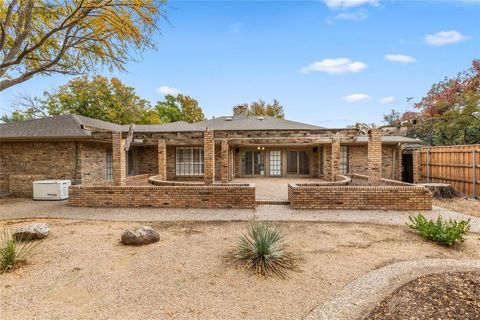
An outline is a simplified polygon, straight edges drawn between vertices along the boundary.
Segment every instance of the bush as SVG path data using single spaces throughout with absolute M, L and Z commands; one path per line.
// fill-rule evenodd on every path
M 25 262 L 27 257 L 31 254 L 34 249 L 40 242 L 33 242 L 28 239 L 17 240 L 12 237 L 11 231 L 4 227 L 1 235 L 0 233 L 0 273 L 5 272 L 15 267 L 20 263 Z
M 286 278 L 286 270 L 298 270 L 298 264 L 299 256 L 293 253 L 288 251 L 288 247 L 283 239 L 285 235 L 279 228 L 279 227 L 268 222 L 251 221 L 247 226 L 246 233 L 239 238 L 238 244 L 234 254 L 234 258 L 245 263 L 245 271 L 251 272 L 265 276 L 271 276 L 275 275 L 281 278 Z
M 464 236 L 468 233 L 470 226 L 470 220 L 460 220 L 460 221 L 449 219 L 448 221 L 439 216 L 436 221 L 432 220 L 427 220 L 421 213 L 416 216 L 410 216 L 409 218 L 412 223 L 407 225 L 413 229 L 417 230 L 421 236 L 429 240 L 431 240 L 445 246 L 453 246 L 457 241 L 462 242 L 464 241 Z

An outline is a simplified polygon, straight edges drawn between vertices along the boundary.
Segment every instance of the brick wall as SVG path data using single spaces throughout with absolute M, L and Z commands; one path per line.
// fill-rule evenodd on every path
M 401 155 L 398 151 L 399 147 L 398 149 L 395 145 L 382 145 L 382 178 L 395 179 L 401 178 Z M 366 175 L 368 172 L 368 149 L 367 145 L 349 145 L 349 173 Z M 393 152 L 397 152 L 395 159 L 395 164 L 393 158 Z M 394 170 L 395 176 L 392 175 L 392 168 L 396 168 Z
M 0 142 L 0 190 L 14 193 L 15 196 L 22 197 L 31 197 L 33 194 L 32 182 L 36 180 L 49 179 L 67 179 L 77 184 L 82 183 L 89 183 L 104 180 L 106 175 L 106 149 L 110 146 L 107 144 L 100 144 L 96 143 L 67 141 L 59 142 Z
M 432 210 L 432 197 L 430 192 L 425 188 L 421 186 L 391 186 L 387 185 L 377 186 L 299 186 L 295 184 L 289 184 L 288 189 L 288 197 L 292 208 L 297 209 L 323 209 L 327 210 L 331 209 L 346 210 Z
M 221 186 L 212 185 L 208 186 L 193 186 L 188 186 L 74 186 L 70 187 L 70 194 L 69 205 L 83 207 L 145 207 L 168 208 L 227 208 L 248 209 L 255 208 L 255 187 L 250 185 L 243 185 Z

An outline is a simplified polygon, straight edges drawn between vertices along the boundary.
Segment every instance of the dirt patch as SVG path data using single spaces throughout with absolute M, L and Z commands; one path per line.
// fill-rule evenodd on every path
M 480 315 L 480 272 L 456 272 L 454 273 L 444 273 L 425 276 L 420 277 L 404 285 L 389 296 L 374 309 L 367 319 L 371 320 L 384 319 L 398 320 L 403 319 L 459 319 L 470 320 L 479 319 Z
M 433 199 L 433 205 L 441 207 L 462 213 L 471 215 L 476 217 L 480 217 L 480 201 L 472 198 L 458 197 L 457 198 L 447 199 Z
M 329 299 L 345 285 L 362 275 L 388 262 L 424 258 L 480 259 L 478 236 L 469 236 L 464 244 L 452 249 L 441 247 L 422 239 L 406 228 L 359 224 L 301 222 L 280 223 L 286 232 L 291 249 L 304 257 L 300 272 L 289 272 L 289 279 L 265 278 L 244 273 L 240 265 L 229 263 L 226 258 L 245 226 L 245 222 L 222 222 L 154 223 L 160 234 L 160 242 L 140 247 L 128 247 L 120 244 L 120 234 L 126 228 L 139 227 L 140 223 L 49 220 L 43 220 L 51 224 L 51 234 L 42 243 L 27 264 L 9 273 L 0 275 L 0 311 L 3 319 L 55 318 L 86 319 L 144 318 L 149 319 L 302 319 L 314 309 Z M 23 223 L 18 222 L 8 226 L 14 228 Z

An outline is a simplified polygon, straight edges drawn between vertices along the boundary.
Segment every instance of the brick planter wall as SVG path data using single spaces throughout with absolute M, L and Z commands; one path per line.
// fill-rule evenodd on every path
M 222 186 L 138 186 L 74 186 L 70 187 L 70 194 L 69 205 L 81 207 L 146 207 L 169 208 L 229 208 L 248 209 L 255 208 L 255 186 L 246 184 L 244 185 Z
M 299 186 L 295 184 L 288 184 L 288 197 L 291 207 L 295 209 L 328 209 L 351 210 L 432 210 L 432 197 L 430 192 L 425 188 L 421 186 L 392 186 L 388 185 L 376 186 Z

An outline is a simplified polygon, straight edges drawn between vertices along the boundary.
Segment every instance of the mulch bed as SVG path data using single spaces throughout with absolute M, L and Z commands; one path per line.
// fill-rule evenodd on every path
M 422 276 L 404 285 L 391 294 L 376 307 L 368 317 L 369 320 L 386 319 L 392 320 L 409 319 L 460 319 L 464 320 L 471 319 L 480 320 L 480 272 L 452 272 Z

